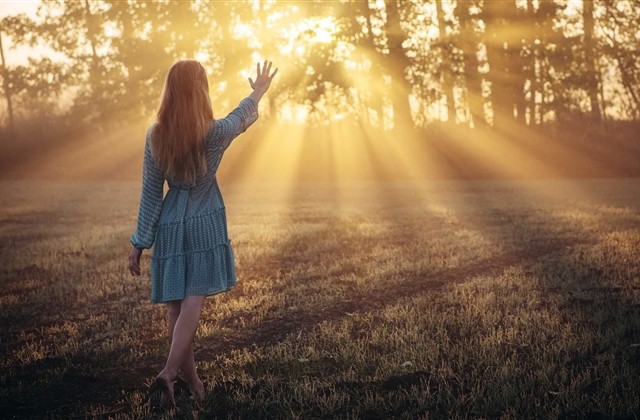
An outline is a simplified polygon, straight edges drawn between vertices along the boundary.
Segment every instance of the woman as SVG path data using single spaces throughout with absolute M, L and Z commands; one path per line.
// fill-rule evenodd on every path
M 140 276 L 140 259 L 143 250 L 154 246 L 151 262 L 151 302 L 167 304 L 170 351 L 163 370 L 157 376 L 154 387 L 162 392 L 163 403 L 174 404 L 173 384 L 179 372 L 183 373 L 193 395 L 199 399 L 204 399 L 204 386 L 197 374 L 193 351 L 193 343 L 205 297 L 228 290 L 236 283 L 233 254 L 227 234 L 225 208 L 216 179 L 216 172 L 223 154 L 233 139 L 246 130 L 258 117 L 258 104 L 278 70 L 271 72 L 272 63 L 265 61 L 262 68 L 258 62 L 256 80 L 248 79 L 253 91 L 224 119 L 214 120 L 205 69 L 195 60 L 175 62 L 168 74 L 156 122 L 147 132 L 144 157 L 141 201 L 136 231 L 131 238 L 132 247 L 128 259 L 129 270 L 133 275 Z M 169 188 L 163 200 L 163 187 L 166 179 Z

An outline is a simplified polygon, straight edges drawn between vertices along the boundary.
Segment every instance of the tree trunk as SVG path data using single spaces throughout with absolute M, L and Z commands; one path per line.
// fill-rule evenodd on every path
M 538 11 L 535 10 L 533 0 L 527 0 L 527 11 L 531 21 L 534 22 L 534 28 L 536 32 L 528 39 L 531 52 L 529 75 L 531 83 L 530 88 L 530 96 L 529 103 L 530 119 L 529 124 L 534 126 L 539 124 L 539 108 L 537 100 L 538 93 L 540 92 L 540 74 L 539 70 L 540 62 L 540 42 L 536 43 L 536 39 L 539 39 L 537 34 L 541 31 L 542 27 L 539 21 L 540 19 Z
M 9 73 L 7 69 L 5 59 L 3 47 L 2 42 L 2 32 L 0 29 L 0 54 L 2 70 L 3 84 L 3 89 L 6 97 L 9 122 L 8 129 L 9 127 L 9 135 L 12 136 L 15 134 L 14 117 L 13 112 L 12 97 L 10 86 L 9 77 Z
M 411 113 L 409 102 L 409 95 L 411 92 L 411 86 L 406 77 L 405 72 L 410 63 L 408 58 L 405 53 L 402 44 L 406 37 L 406 35 L 400 26 L 399 5 L 405 3 L 404 0 L 390 0 L 386 2 L 386 8 L 387 18 L 385 24 L 385 30 L 387 35 L 389 46 L 389 55 L 386 61 L 386 69 L 392 80 L 391 93 L 390 97 L 393 108 L 393 113 L 394 129 L 403 128 L 413 128 L 414 124 Z
M 96 50 L 95 43 L 95 34 L 97 30 L 96 25 L 95 17 L 91 14 L 89 2 L 90 1 L 86 0 L 84 2 L 85 9 L 85 13 L 87 29 L 87 36 L 90 46 L 92 53 L 92 67 L 91 72 L 92 82 L 98 78 L 97 70 L 99 65 L 99 58 Z
M 592 121 L 596 123 L 600 122 L 602 118 L 598 98 L 598 91 L 599 79 L 595 65 L 594 50 L 594 41 L 593 34 L 594 28 L 593 5 L 593 0 L 583 0 L 583 14 L 584 36 L 585 60 L 587 76 L 586 79 L 586 87 L 590 102 Z
M 524 46 L 533 44 L 531 34 L 534 30 L 535 26 L 526 12 L 519 8 L 513 3 L 512 14 L 511 19 L 516 28 L 527 28 L 527 35 L 520 39 L 516 39 L 509 43 L 509 58 L 507 62 L 509 77 L 509 90 L 515 110 L 515 119 L 519 124 L 526 125 L 526 114 L 527 104 L 525 88 L 529 75 L 526 69 L 532 65 L 533 61 L 531 53 L 526 56 Z
M 91 13 L 89 0 L 84 0 L 84 10 L 87 38 L 91 52 L 91 65 L 89 71 L 89 79 L 91 96 L 93 99 L 105 97 L 105 93 L 101 86 L 104 78 L 101 74 L 101 66 L 100 59 L 97 53 L 96 46 L 96 35 L 99 29 L 97 19 L 98 18 Z M 87 110 L 91 119 L 98 119 L 98 129 L 103 130 L 105 122 L 101 116 L 108 113 L 106 109 L 99 106 L 102 101 L 97 101 L 90 99 L 87 103 Z
M 467 100 L 473 126 L 477 128 L 487 124 L 484 106 L 484 100 L 482 92 L 482 76 L 479 72 L 478 47 L 479 43 L 479 39 L 474 30 L 474 23 L 469 11 L 469 4 L 463 3 L 459 3 L 456 8 L 456 12 L 460 25 L 460 41 L 463 52 L 463 56 L 464 76 L 467 94 Z
M 373 79 L 377 81 L 381 86 L 383 82 L 383 75 L 381 69 L 384 59 L 381 54 L 377 51 L 373 34 L 373 27 L 371 21 L 371 11 L 368 0 L 362 0 L 358 5 L 362 7 L 362 12 L 366 19 L 367 35 L 364 41 L 366 48 L 371 54 L 373 56 L 377 57 L 377 59 L 373 61 L 372 66 Z M 380 118 L 379 124 L 382 128 L 383 104 L 383 97 L 380 89 L 371 89 L 369 93 L 371 96 L 371 108 L 377 113 Z M 361 115 L 361 119 L 366 120 L 369 125 L 372 125 L 368 115 L 365 115 L 364 119 Z
M 522 87 L 518 93 L 518 76 L 514 73 L 522 70 L 517 68 L 519 61 L 517 57 L 519 51 L 512 41 L 503 37 L 508 33 L 516 13 L 515 1 L 510 0 L 506 1 L 493 1 L 485 2 L 483 13 L 483 18 L 486 24 L 485 41 L 490 69 L 487 77 L 491 83 L 491 99 L 493 115 L 493 125 L 498 128 L 507 128 L 515 119 L 514 113 L 516 102 L 516 95 L 522 95 Z
M 452 79 L 451 70 L 452 47 L 448 38 L 446 31 L 446 24 L 444 18 L 444 13 L 442 5 L 442 0 L 435 0 L 437 15 L 437 19 L 439 34 L 439 39 L 441 47 L 442 61 L 441 67 L 442 77 L 442 89 L 444 92 L 446 98 L 447 108 L 447 117 L 448 121 L 453 123 L 457 122 Z
M 633 116 L 634 120 L 640 119 L 640 96 L 639 94 L 640 90 L 638 84 L 634 82 L 635 77 L 632 77 L 632 71 L 637 71 L 633 65 L 633 63 L 628 63 L 629 59 L 618 52 L 616 59 L 620 70 L 622 84 L 632 100 L 632 108 L 630 111 Z

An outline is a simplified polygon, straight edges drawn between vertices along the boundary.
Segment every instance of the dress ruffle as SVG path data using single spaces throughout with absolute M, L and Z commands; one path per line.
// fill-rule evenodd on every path
M 159 225 L 156 236 L 151 264 L 152 289 L 151 300 L 157 303 L 179 300 L 192 295 L 211 295 L 226 291 L 236 284 L 233 249 L 227 236 L 225 208 L 220 208 L 213 212 Z
M 152 281 L 151 302 L 159 303 L 182 299 L 186 296 L 197 295 L 211 295 L 227 291 L 236 284 L 233 250 L 229 241 L 225 244 L 221 244 L 210 250 L 195 251 L 178 256 L 163 258 L 152 258 L 151 269 Z

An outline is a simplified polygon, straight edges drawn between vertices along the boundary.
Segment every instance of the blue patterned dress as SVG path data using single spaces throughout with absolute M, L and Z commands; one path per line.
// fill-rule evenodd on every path
M 233 251 L 228 237 L 225 207 L 216 179 L 216 173 L 223 154 L 234 138 L 247 129 L 258 117 L 257 102 L 248 96 L 225 118 L 216 121 L 206 136 L 207 174 L 198 176 L 193 186 L 184 185 L 167 178 L 157 165 L 152 154 L 150 139 L 153 126 L 147 131 L 143 168 L 142 192 L 136 231 L 131 238 L 132 246 L 144 249 L 153 247 L 151 262 L 151 301 L 158 303 L 179 300 L 191 295 L 210 295 L 226 291 L 236 284 Z M 166 179 L 169 188 L 163 200 L 163 187 Z

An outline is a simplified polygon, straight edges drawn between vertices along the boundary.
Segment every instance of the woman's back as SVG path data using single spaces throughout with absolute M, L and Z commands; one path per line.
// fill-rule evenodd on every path
M 209 295 L 227 290 L 236 283 L 232 251 L 228 235 L 224 202 L 217 183 L 216 172 L 225 151 L 234 139 L 248 128 L 258 117 L 257 102 L 251 98 L 245 98 L 227 117 L 215 122 L 205 137 L 207 171 L 197 176 L 195 182 L 190 185 L 173 180 L 164 173 L 153 154 L 151 138 L 155 125 L 148 131 L 143 169 L 143 188 L 138 227 L 131 240 L 134 246 L 147 248 L 153 245 L 151 274 L 154 279 L 152 283 L 152 302 L 163 302 L 181 299 L 188 295 L 199 294 Z M 169 187 L 163 199 L 163 187 L 166 179 Z
M 252 98 L 245 98 L 228 116 L 213 123 L 211 128 L 205 137 L 207 169 L 206 173 L 198 175 L 194 184 L 190 185 L 171 179 L 164 174 L 162 175 L 167 181 L 169 188 L 168 194 L 173 190 L 187 190 L 189 196 L 186 211 L 184 216 L 188 217 L 206 213 L 211 210 L 218 209 L 224 206 L 217 183 L 216 173 L 224 153 L 234 139 L 256 121 L 258 117 L 258 106 Z M 160 220 L 165 220 L 162 216 Z

